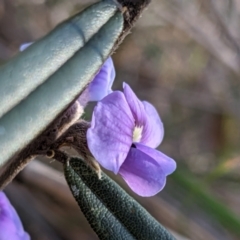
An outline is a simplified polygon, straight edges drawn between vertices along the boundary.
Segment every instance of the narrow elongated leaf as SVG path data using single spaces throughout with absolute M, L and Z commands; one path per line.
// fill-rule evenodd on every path
M 148 239 L 155 240 L 174 240 L 173 236 L 169 233 L 142 207 L 112 180 L 103 173 L 100 181 L 96 173 L 81 160 L 77 158 L 73 158 L 64 165 L 64 170 L 66 179 L 71 190 L 82 211 L 92 227 L 98 235 L 100 239 L 131 239 L 144 240 Z M 128 232 L 129 236 L 124 238 L 120 236 L 127 236 L 126 231 Z
M 14 154 L 22 149 L 41 133 L 67 106 L 76 99 L 104 62 L 111 52 L 115 43 L 117 40 L 123 29 L 123 18 L 121 13 L 117 12 L 100 30 L 97 34 L 78 51 L 56 72 L 45 82 L 34 91 L 24 100 L 1 118 L 0 121 L 0 128 L 4 130 L 0 136 L 0 163 L 3 164 L 7 159 L 11 158 Z
M 0 101 L 1 105 L 0 110 L 0 117 L 14 106 L 40 85 L 57 70 L 81 48 L 93 35 L 97 33 L 102 26 L 111 18 L 118 9 L 117 5 L 112 1 L 103 1 L 91 6 L 84 11 L 68 20 L 58 26 L 49 34 L 35 43 L 22 53 L 0 68 Z
M 151 0 L 103 0 L 68 20 L 59 26 L 50 34 L 31 46 L 19 56 L 0 69 L 0 149 L 1 153 L 0 158 L 0 187 L 1 189 L 15 177 L 18 172 L 22 170 L 25 166 L 32 158 L 36 152 L 36 146 L 44 142 L 44 150 L 53 143 L 54 139 L 46 139 L 54 129 L 54 123 L 58 121 L 69 107 L 84 89 L 94 76 L 108 56 L 114 51 L 129 32 L 133 25 L 140 15 L 143 10 Z

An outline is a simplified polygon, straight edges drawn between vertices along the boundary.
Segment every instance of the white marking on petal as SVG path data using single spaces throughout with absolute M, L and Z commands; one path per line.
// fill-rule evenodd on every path
M 135 126 L 135 127 L 133 131 L 133 142 L 140 142 L 141 138 L 142 138 L 142 134 L 143 126 Z

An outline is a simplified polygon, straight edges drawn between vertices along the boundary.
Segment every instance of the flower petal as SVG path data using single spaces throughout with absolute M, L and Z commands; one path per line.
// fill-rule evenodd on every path
M 164 131 L 163 124 L 158 114 L 158 113 L 153 105 L 145 101 L 143 101 L 144 108 L 147 115 L 147 119 L 145 122 L 142 134 L 142 138 L 140 142 L 150 147 L 155 148 L 161 144 L 164 134 Z
M 92 82 L 90 83 L 88 87 L 89 97 L 89 101 L 98 101 L 102 99 L 113 91 L 111 89 L 113 82 L 115 78 L 115 71 L 112 59 L 110 58 L 108 58 L 98 73 L 94 78 Z
M 166 176 L 172 174 L 176 169 L 176 162 L 171 158 L 167 156 L 161 152 L 152 148 L 150 148 L 146 146 L 139 143 L 135 143 L 136 148 L 147 155 L 155 160 L 161 168 Z
M 134 117 L 135 121 L 135 125 L 138 126 L 144 126 L 146 121 L 146 115 L 143 103 L 139 100 L 128 84 L 124 83 L 123 84 L 123 91 L 130 108 Z
M 123 178 L 131 189 L 136 193 L 141 196 L 145 197 L 152 196 L 156 194 L 164 188 L 166 181 L 166 176 L 159 162 L 154 159 L 150 156 L 140 150 L 136 148 L 131 148 L 127 157 L 125 161 L 120 168 L 119 173 Z
M 132 144 L 132 136 L 134 125 L 134 119 L 132 115 L 131 111 L 125 98 L 123 93 L 118 91 L 114 91 L 98 103 L 94 109 L 93 114 L 91 125 L 87 132 L 87 138 L 88 146 L 91 152 L 97 161 L 105 168 L 112 171 L 116 174 L 124 161 L 129 151 Z
M 22 224 L 15 210 L 3 192 L 0 192 L 0 239 L 22 240 L 29 240 L 30 238 L 28 234 L 24 231 Z
M 20 45 L 19 49 L 21 52 L 25 50 L 27 48 L 32 44 L 35 42 L 30 42 L 28 43 L 27 43 Z

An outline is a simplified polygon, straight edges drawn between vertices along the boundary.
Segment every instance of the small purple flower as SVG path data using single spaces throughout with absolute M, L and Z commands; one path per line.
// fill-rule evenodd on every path
M 113 84 L 115 77 L 115 71 L 113 63 L 112 58 L 108 58 L 105 62 L 102 67 L 98 73 L 94 78 L 94 80 L 90 83 L 88 87 L 88 91 L 91 93 L 89 99 L 89 101 L 97 101 L 101 100 L 106 96 L 112 92 L 112 90 L 111 88 Z
M 115 78 L 115 71 L 112 59 L 109 57 L 105 62 L 102 67 L 89 85 L 81 95 L 78 99 L 78 101 L 84 108 L 88 101 L 99 101 L 110 93 L 112 92 L 112 85 Z M 28 43 L 22 44 L 18 50 L 23 51 L 35 42 L 30 42 Z
M 0 192 L 0 240 L 30 240 L 29 234 L 24 231 L 24 230 L 21 222 L 15 210 L 3 192 Z
M 175 161 L 162 153 L 154 149 L 161 143 L 164 133 L 163 125 L 159 116 L 155 108 L 150 103 L 143 101 L 142 103 L 127 84 L 123 84 L 123 92 L 115 91 L 110 94 L 100 101 L 94 109 L 91 125 L 87 132 L 88 147 L 95 158 L 103 167 L 115 173 L 119 173 L 134 192 L 142 196 L 153 196 L 164 188 L 166 181 L 166 176 L 170 174 L 176 169 L 176 165 Z
M 115 78 L 115 71 L 113 63 L 112 58 L 108 58 L 103 65 L 92 81 L 85 90 L 80 96 L 78 100 L 82 106 L 85 106 L 88 101 L 99 101 L 112 92 L 112 85 Z
M 20 45 L 19 49 L 20 51 L 24 51 L 26 49 L 35 42 L 28 42 L 30 43 L 25 43 L 21 45 Z

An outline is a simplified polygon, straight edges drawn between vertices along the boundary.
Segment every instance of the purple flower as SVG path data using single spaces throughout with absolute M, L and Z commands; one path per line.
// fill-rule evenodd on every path
M 112 89 L 111 89 L 113 82 L 115 78 L 115 71 L 112 59 L 108 58 L 101 68 L 92 81 L 85 90 L 80 96 L 78 100 L 82 106 L 85 106 L 88 101 L 99 101 L 112 92 Z
M 108 58 L 100 70 L 89 85 L 81 95 L 78 99 L 78 101 L 84 108 L 88 101 L 99 101 L 110 93 L 112 92 L 112 85 L 115 78 L 115 71 L 112 59 Z M 19 49 L 20 51 L 24 51 L 26 49 L 32 44 L 35 42 L 30 42 L 28 43 L 22 44 Z
M 0 240 L 30 240 L 30 238 L 28 234 L 24 231 L 22 224 L 15 210 L 3 192 L 0 192 Z
M 87 132 L 88 147 L 95 158 L 103 167 L 115 173 L 119 173 L 134 192 L 142 196 L 151 196 L 156 194 L 164 188 L 166 181 L 166 176 L 170 174 L 176 169 L 176 165 L 175 161 L 162 153 L 154 149 L 161 143 L 164 134 L 163 125 L 159 116 L 155 108 L 149 103 L 144 101 L 142 102 L 138 99 L 128 84 L 123 84 L 123 92 L 115 91 L 110 94 L 100 101 L 94 109 L 91 125 Z
M 24 51 L 26 49 L 35 42 L 28 42 L 30 43 L 25 43 L 21 45 L 20 45 L 19 49 L 20 51 Z

